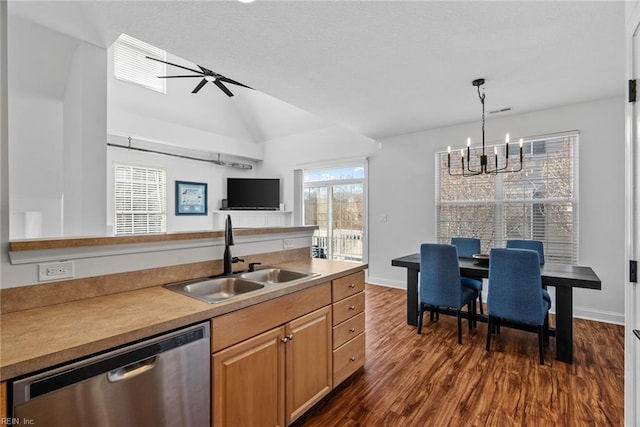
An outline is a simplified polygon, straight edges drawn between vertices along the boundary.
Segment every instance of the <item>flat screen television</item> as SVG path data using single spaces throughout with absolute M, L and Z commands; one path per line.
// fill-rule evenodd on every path
M 233 210 L 278 210 L 280 201 L 280 179 L 260 178 L 227 178 L 227 208 Z

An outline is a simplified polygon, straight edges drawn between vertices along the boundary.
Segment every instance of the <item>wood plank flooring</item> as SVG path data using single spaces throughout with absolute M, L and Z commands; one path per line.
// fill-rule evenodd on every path
M 486 324 L 478 324 L 478 328 L 471 332 L 463 321 L 463 345 L 456 344 L 456 318 L 442 315 L 432 324 L 426 315 L 422 335 L 417 335 L 415 328 L 406 325 L 404 290 L 366 285 L 366 318 L 367 350 L 365 367 L 351 377 L 293 425 L 302 426 L 544 426 L 623 426 L 624 384 L 624 326 L 574 319 L 574 365 L 555 361 L 555 343 L 553 337 L 545 353 L 545 366 L 538 365 L 537 334 L 503 328 L 499 336 L 492 338 L 492 352 L 485 352 Z

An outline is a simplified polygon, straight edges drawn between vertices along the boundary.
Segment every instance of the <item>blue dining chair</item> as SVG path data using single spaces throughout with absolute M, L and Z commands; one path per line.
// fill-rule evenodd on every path
M 433 321 L 433 311 L 438 308 L 456 309 L 457 319 L 457 331 L 458 343 L 462 344 L 461 319 L 461 308 L 467 304 L 469 329 L 473 329 L 473 323 L 475 315 L 475 292 L 461 285 L 457 250 L 455 246 L 443 244 L 422 244 L 420 252 L 419 310 L 417 332 L 421 335 L 424 311 L 431 311 Z
M 542 241 L 532 240 L 515 239 L 507 240 L 506 247 L 514 249 L 526 249 L 533 250 L 537 252 L 539 257 L 539 262 L 541 266 L 545 264 L 544 246 Z M 543 296 L 547 301 L 551 302 L 550 295 L 544 286 L 543 289 Z
M 536 326 L 538 339 L 540 365 L 544 365 L 544 348 L 545 336 L 548 332 L 547 315 L 550 308 L 550 302 L 544 299 L 542 295 L 540 265 L 538 256 L 535 251 L 524 249 L 500 249 L 491 249 L 490 255 L 488 307 L 488 323 L 486 345 L 486 350 L 490 351 L 491 336 L 494 325 L 500 325 L 503 320 Z
M 451 245 L 456 246 L 459 257 L 470 258 L 475 254 L 481 253 L 481 243 L 480 239 L 475 238 L 451 237 Z M 484 315 L 482 296 L 483 283 L 481 279 L 467 277 L 461 276 L 461 282 L 462 286 L 472 289 L 476 294 L 479 303 L 480 313 Z

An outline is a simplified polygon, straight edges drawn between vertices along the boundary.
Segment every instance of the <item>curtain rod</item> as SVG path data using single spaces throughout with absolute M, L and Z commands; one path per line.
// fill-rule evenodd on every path
M 216 160 L 177 154 L 155 150 L 131 146 L 132 138 L 128 137 L 129 146 L 107 142 L 107 146 L 150 153 L 158 154 L 180 158 L 189 160 L 200 161 L 215 164 L 221 166 L 231 167 L 239 169 L 250 170 L 254 167 L 250 164 L 235 162 L 229 162 L 220 160 L 220 155 L 218 152 L 218 159 Z

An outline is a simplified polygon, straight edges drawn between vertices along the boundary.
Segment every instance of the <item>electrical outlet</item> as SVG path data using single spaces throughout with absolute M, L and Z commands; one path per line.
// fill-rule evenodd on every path
M 45 281 L 73 278 L 74 276 L 74 268 L 73 261 L 64 261 L 62 262 L 54 262 L 50 263 L 38 264 L 38 273 L 40 282 Z
M 290 239 L 285 239 L 283 242 L 283 248 L 286 249 L 290 249 L 294 247 L 295 245 L 295 244 L 294 240 Z

